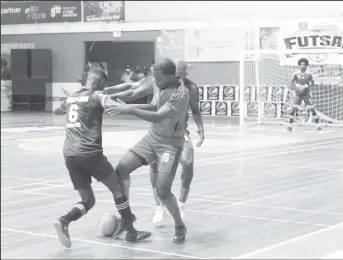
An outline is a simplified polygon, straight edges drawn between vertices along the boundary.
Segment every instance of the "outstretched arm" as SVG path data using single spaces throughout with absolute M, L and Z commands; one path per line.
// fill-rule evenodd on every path
M 103 90 L 107 93 L 116 93 L 126 91 L 132 89 L 138 88 L 139 87 L 139 83 L 137 82 L 133 83 L 125 83 L 109 87 L 107 87 Z

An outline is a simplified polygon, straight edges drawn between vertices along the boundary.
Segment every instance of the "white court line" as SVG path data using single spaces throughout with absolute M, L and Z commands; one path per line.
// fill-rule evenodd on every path
M 20 185 L 17 185 L 2 187 L 1 190 L 4 188 L 6 189 L 10 189 L 24 187 L 38 185 L 43 185 L 48 184 L 46 183 L 50 181 L 42 181 L 40 182 L 28 183 Z
M 252 252 L 235 257 L 232 259 L 242 259 L 254 256 L 254 255 L 268 251 L 276 248 L 299 240 L 305 238 L 310 237 L 314 235 L 322 233 L 336 228 L 342 228 L 340 227 L 343 223 L 340 223 L 338 224 L 321 229 L 320 230 L 305 234 L 285 241 L 277 244 L 260 249 L 256 250 Z
M 214 208 L 216 210 L 226 208 L 237 205 L 245 205 L 247 206 L 258 207 L 276 209 L 304 212 L 319 214 L 334 215 L 343 215 L 343 213 L 331 212 L 325 212 L 312 210 L 308 210 L 289 207 L 267 206 L 268 205 L 251 204 L 250 202 L 258 201 L 266 198 L 280 195 L 286 193 L 297 191 L 303 189 L 315 187 L 338 182 L 335 180 L 308 186 L 302 186 L 297 188 L 276 193 L 263 196 L 253 199 L 242 198 L 228 197 L 212 195 L 208 195 L 198 194 L 192 193 L 192 196 L 205 198 L 206 199 L 196 198 L 189 198 L 189 200 L 202 201 L 217 203 L 226 204 L 226 205 Z M 65 178 L 65 181 L 59 181 L 55 180 L 50 182 L 58 182 L 62 184 L 56 184 L 48 183 L 48 181 L 41 181 L 42 185 L 46 185 L 46 187 L 39 188 L 30 190 L 25 190 L 25 192 L 34 193 L 41 190 L 60 187 L 72 188 L 71 184 L 66 181 L 70 179 Z M 130 190 L 149 192 L 150 193 L 139 193 L 142 195 L 147 195 L 151 196 L 152 192 L 152 189 L 139 188 L 131 187 Z M 107 191 L 107 189 L 100 187 L 93 187 L 94 191 Z M 226 201 L 224 201 L 214 200 L 209 198 L 213 198 L 222 199 Z M 21 177 L 1 176 L 5 178 L 7 177 L 14 178 L 19 178 Z M 8 186 L 1 189 L 8 191 Z M 238 202 L 233 202 L 236 200 Z M 231 201 L 227 201 L 228 200 L 233 200 Z
M 207 259 L 209 258 L 205 258 L 191 255 L 172 253 L 172 252 L 161 251 L 150 249 L 139 248 L 131 246 L 124 246 L 110 243 L 100 242 L 101 241 L 88 240 L 77 238 L 72 238 L 72 241 L 75 241 L 90 244 L 104 246 L 113 247 L 117 248 L 130 250 L 135 251 L 145 252 L 162 255 L 194 259 Z M 41 233 L 18 230 L 14 229 L 4 228 L 1 227 L 1 230 L 9 232 L 22 234 L 39 237 L 45 237 L 49 238 L 58 239 L 58 237 L 54 235 L 45 234 Z M 4 253 L 3 251 L 2 254 Z
M 343 250 L 339 250 L 341 251 L 337 251 L 333 253 L 326 255 L 320 259 L 341 259 L 339 260 L 343 259 Z
M 226 216 L 237 217 L 256 220 L 269 221 L 279 222 L 289 224 L 307 225 L 314 226 L 316 226 L 327 227 L 331 225 L 317 223 L 313 223 L 300 221 L 294 221 L 279 219 L 260 217 L 249 216 L 236 214 L 224 213 L 197 210 L 187 209 L 184 211 L 190 212 L 201 213 L 207 215 L 222 216 Z M 28 194 L 43 196 L 52 197 L 66 198 L 71 199 L 72 197 L 70 196 L 41 193 L 34 192 L 18 191 L 8 190 L 4 189 L 3 191 L 10 192 Z M 157 206 L 155 205 L 141 204 L 135 203 L 131 203 L 129 204 L 139 206 L 146 207 L 150 207 L 154 208 Z M 1 212 L 1 216 L 3 216 L 14 213 L 15 212 Z M 99 202 L 113 203 L 113 201 L 107 200 L 96 200 Z

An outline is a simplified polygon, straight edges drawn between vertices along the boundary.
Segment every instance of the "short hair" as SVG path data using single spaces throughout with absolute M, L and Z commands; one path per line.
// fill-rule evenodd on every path
M 300 67 L 301 63 L 305 63 L 306 67 L 307 65 L 308 67 L 309 63 L 308 59 L 304 58 L 302 58 L 298 60 L 298 64 Z
M 168 58 L 163 58 L 160 60 L 156 62 L 158 63 L 154 64 L 153 69 L 156 71 L 160 71 L 165 75 L 175 75 L 176 73 L 176 66 L 173 60 L 172 60 Z

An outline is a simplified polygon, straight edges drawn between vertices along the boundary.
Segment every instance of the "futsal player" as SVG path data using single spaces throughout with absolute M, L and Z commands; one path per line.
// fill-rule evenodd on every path
M 118 113 L 123 114 L 131 114 L 144 120 L 152 123 L 151 127 L 147 134 L 134 146 L 124 155 L 116 167 L 116 171 L 119 175 L 127 189 L 125 194 L 128 194 L 129 182 L 129 174 L 143 165 L 147 165 L 157 160 L 158 170 L 156 184 L 156 189 L 158 196 L 174 219 L 175 225 L 175 234 L 173 240 L 174 243 L 180 243 L 185 241 L 187 230 L 185 225 L 181 217 L 177 201 L 171 190 L 172 184 L 175 177 L 181 154 L 185 141 L 184 136 L 185 114 L 189 105 L 189 93 L 180 80 L 176 76 L 176 68 L 175 63 L 170 59 L 164 58 L 154 65 L 153 76 L 155 80 L 147 80 L 143 88 L 138 88 L 131 91 L 135 91 L 146 97 L 146 93 L 153 93 L 156 104 L 156 111 L 146 111 L 124 103 L 106 110 L 109 114 L 113 115 Z
M 66 114 L 66 136 L 64 144 L 63 153 L 65 159 L 65 163 L 74 187 L 80 193 L 81 201 L 74 206 L 68 213 L 58 218 L 54 223 L 60 242 L 67 248 L 71 248 L 71 242 L 68 229 L 70 223 L 77 220 L 87 213 L 95 205 L 95 197 L 91 185 L 91 176 L 104 184 L 112 193 L 114 198 L 115 204 L 122 218 L 127 233 L 126 234 L 125 241 L 136 242 L 148 238 L 151 234 L 150 232 L 138 231 L 133 227 L 133 222 L 135 218 L 131 212 L 129 202 L 123 191 L 120 181 L 111 164 L 103 154 L 102 139 L 102 119 L 104 108 L 117 103 L 101 92 L 105 87 L 107 79 L 107 75 L 105 71 L 99 68 L 90 69 L 85 87 L 67 97 L 54 112 L 58 115 Z
M 292 127 L 294 119 L 297 109 L 300 105 L 303 100 L 305 104 L 312 113 L 318 131 L 323 130 L 319 124 L 319 118 L 315 110 L 312 100 L 310 92 L 310 88 L 314 86 L 314 80 L 311 72 L 307 71 L 307 68 L 310 62 L 305 58 L 303 58 L 298 60 L 299 70 L 293 74 L 291 85 L 296 88 L 296 94 L 295 98 L 293 102 L 292 111 L 290 117 L 290 123 L 287 129 L 288 131 L 292 131 Z
M 180 160 L 182 168 L 182 175 L 181 173 L 182 184 L 180 191 L 178 202 L 182 217 L 184 217 L 184 205 L 187 200 L 193 176 L 194 168 L 194 151 L 187 123 L 190 115 L 186 111 L 185 118 L 185 143 Z M 204 132 L 202 116 L 199 109 L 199 89 L 195 83 L 194 83 L 186 77 L 187 73 L 187 64 L 182 60 L 175 60 L 176 68 L 176 76 L 182 80 L 186 88 L 188 89 L 190 98 L 189 104 L 192 112 L 193 118 L 198 127 L 198 133 L 200 136 L 200 140 L 196 147 L 200 147 L 204 139 Z M 156 181 L 158 169 L 158 165 L 155 161 L 150 164 L 150 177 L 155 201 L 157 205 L 153 221 L 154 224 L 158 224 L 162 222 L 164 218 L 165 208 L 162 202 L 159 198 L 156 191 Z M 113 87 L 105 88 L 109 91 L 122 92 L 116 95 L 112 95 L 127 101 L 131 101 L 137 99 L 140 91 L 135 91 L 133 95 L 130 90 L 136 89 L 140 86 L 144 89 L 144 81 L 140 84 L 121 84 Z

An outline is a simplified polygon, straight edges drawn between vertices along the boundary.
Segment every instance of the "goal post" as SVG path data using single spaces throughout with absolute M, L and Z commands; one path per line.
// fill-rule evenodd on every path
M 307 58 L 310 63 L 307 70 L 311 72 L 313 76 L 315 84 L 310 90 L 315 109 L 320 119 L 321 124 L 333 126 L 343 126 L 343 49 L 338 50 L 324 49 L 310 49 L 306 50 L 298 50 L 291 52 L 281 52 L 277 50 L 244 50 L 240 52 L 240 73 L 239 96 L 240 110 L 239 121 L 240 125 L 273 123 L 280 124 L 288 122 L 289 117 L 292 109 L 292 102 L 295 96 L 295 90 L 291 84 L 292 76 L 299 68 L 297 63 L 300 58 Z M 305 124 L 309 124 L 313 123 L 312 115 L 303 102 L 298 108 L 296 123 Z

